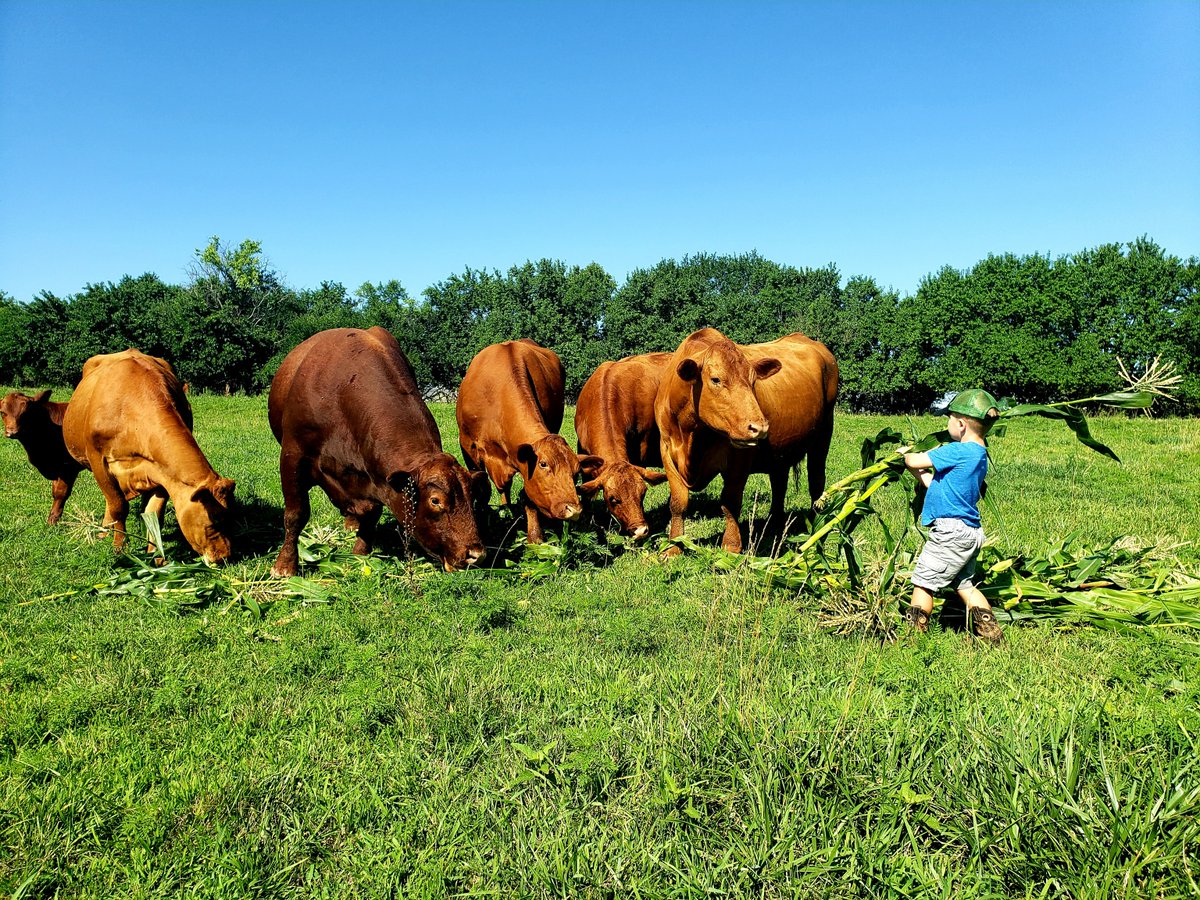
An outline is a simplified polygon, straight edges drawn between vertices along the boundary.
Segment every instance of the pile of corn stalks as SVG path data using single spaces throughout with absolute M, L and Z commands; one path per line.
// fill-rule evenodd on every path
M 898 624 L 900 603 L 912 588 L 901 574 L 912 566 L 912 554 L 904 551 L 883 520 L 879 519 L 884 536 L 884 559 L 864 567 L 852 536 L 859 523 L 875 513 L 870 499 L 886 486 L 898 483 L 906 490 L 915 521 L 919 522 L 921 500 L 913 477 L 906 477 L 902 449 L 922 453 L 950 439 L 946 431 L 906 438 L 894 429 L 885 429 L 862 443 L 862 468 L 829 487 L 815 504 L 811 532 L 789 538 L 789 549 L 778 557 L 739 557 L 714 550 L 714 565 L 723 570 L 742 570 L 769 583 L 821 601 L 820 623 L 837 634 L 861 633 L 891 640 Z M 1128 538 L 1119 538 L 1102 547 L 1085 547 L 1070 533 L 1044 560 L 1006 556 L 993 546 L 984 547 L 980 568 L 987 573 L 981 589 L 995 608 L 1006 610 L 1011 621 L 1044 619 L 1116 629 L 1143 627 L 1200 635 L 1200 577 L 1182 571 L 1177 560 L 1156 548 L 1138 547 Z M 1002 435 L 1007 420 L 1034 415 L 1063 421 L 1084 445 L 1119 462 L 1115 452 L 1092 436 L 1082 409 L 1090 404 L 1125 410 L 1149 409 L 1157 397 L 1168 397 L 1180 378 L 1156 359 L 1139 378 L 1120 367 L 1129 387 L 1123 391 L 1053 404 L 1001 404 L 1000 417 L 991 434 Z

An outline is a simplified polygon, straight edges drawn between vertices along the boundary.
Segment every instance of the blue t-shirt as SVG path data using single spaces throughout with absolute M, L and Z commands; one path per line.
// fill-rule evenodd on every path
M 975 528 L 981 527 L 978 503 L 987 470 L 986 448 L 973 442 L 955 442 L 939 446 L 927 453 L 935 469 L 934 478 L 926 494 L 922 512 L 922 524 L 929 526 L 936 518 L 956 518 Z

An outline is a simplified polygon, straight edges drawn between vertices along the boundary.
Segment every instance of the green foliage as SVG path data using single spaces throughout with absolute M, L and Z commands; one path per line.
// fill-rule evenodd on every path
M 513 577 L 516 568 L 445 574 L 422 561 L 349 555 L 338 512 L 316 491 L 303 580 L 331 593 L 332 603 L 250 593 L 260 611 L 226 593 L 209 604 L 176 603 L 195 594 L 96 590 L 128 572 L 89 530 L 44 526 L 48 490 L 14 442 L 0 442 L 1 541 L 6 553 L 0 592 L 0 893 L 22 897 L 617 896 L 1183 897 L 1196 893 L 1193 850 L 1200 838 L 1197 763 L 1200 693 L 1197 648 L 1143 627 L 1119 631 L 1036 622 L 1008 629 L 1004 648 L 984 654 L 950 630 L 887 644 L 831 636 L 837 602 L 815 603 L 735 568 L 714 572 L 706 550 L 669 561 L 641 551 L 599 559 L 574 530 L 544 578 Z M 1065 573 L 1082 577 L 1106 534 L 1138 533 L 1137 549 L 1166 536 L 1195 543 L 1199 472 L 1178 462 L 1200 453 L 1198 421 L 1104 418 L 1093 429 L 1124 463 L 1084 450 L 1060 422 L 1029 416 L 995 440 L 992 528 L 1026 561 L 1053 557 L 1065 532 L 1083 529 Z M 219 471 L 238 480 L 242 558 L 221 569 L 196 569 L 196 583 L 264 580 L 282 530 L 276 447 L 266 427 L 263 397 L 194 395 L 197 437 Z M 932 432 L 940 420 L 839 416 L 829 466 L 837 474 L 859 467 L 862 434 Z M 880 523 L 901 521 L 906 497 L 892 487 L 870 497 L 876 512 L 854 530 L 866 587 L 886 558 Z M 700 548 L 711 547 L 723 527 L 709 491 L 688 528 Z M 67 513 L 96 520 L 104 503 L 93 480 L 82 476 Z M 168 513 L 166 557 L 165 585 L 193 558 Z M 433 405 L 445 441 L 454 446 L 452 406 Z M 650 490 L 651 522 L 665 522 L 666 488 Z M 901 554 L 917 546 L 914 535 L 892 527 Z M 1195 546 L 1172 550 L 1197 564 Z
M 166 285 L 153 275 L 88 286 L 66 299 L 43 293 L 25 305 L 0 294 L 0 378 L 19 383 L 73 384 L 86 357 L 131 346 L 166 357 L 194 388 L 217 392 L 264 391 L 284 355 L 303 339 L 324 328 L 383 326 L 396 335 L 424 389 L 455 390 L 473 356 L 487 344 L 528 337 L 557 351 L 567 371 L 567 395 L 573 398 L 601 360 L 671 349 L 696 328 L 714 325 L 739 342 L 767 341 L 798 330 L 826 343 L 840 363 L 842 406 L 865 411 L 910 412 L 924 410 L 942 393 L 976 385 L 1021 403 L 1049 404 L 1066 397 L 1105 393 L 1119 386 L 1119 361 L 1136 368 L 1159 356 L 1175 365 L 1181 378 L 1174 410 L 1187 415 L 1200 410 L 1200 259 L 1171 256 L 1147 237 L 1059 257 L 994 253 L 964 272 L 947 267 L 924 279 L 912 297 L 881 289 L 870 276 L 854 276 L 843 285 L 836 265 L 799 269 L 754 254 L 694 254 L 633 271 L 620 285 L 597 263 L 580 267 L 549 259 L 530 260 L 502 272 L 466 268 L 410 298 L 398 280 L 361 285 L 352 295 L 336 281 L 298 290 L 284 286 L 254 239 L 230 247 L 215 237 L 196 253 L 187 286 Z

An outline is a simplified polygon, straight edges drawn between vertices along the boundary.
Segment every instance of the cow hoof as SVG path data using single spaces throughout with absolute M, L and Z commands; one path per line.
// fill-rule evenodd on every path
M 278 578 L 289 578 L 295 576 L 296 572 L 295 567 L 284 566 L 277 563 L 270 571 L 271 576 Z

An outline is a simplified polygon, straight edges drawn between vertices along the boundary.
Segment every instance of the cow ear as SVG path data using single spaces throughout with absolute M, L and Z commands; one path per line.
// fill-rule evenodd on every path
M 685 381 L 692 382 L 699 378 L 700 370 L 699 364 L 693 358 L 686 358 L 677 365 L 677 373 L 680 378 Z
M 223 506 L 227 507 L 232 503 L 236 484 L 234 480 L 227 478 L 219 478 L 212 492 L 217 501 Z
M 44 390 L 32 397 L 33 402 L 38 403 L 42 403 L 50 399 L 51 394 L 51 390 Z
M 758 379 L 767 379 L 779 372 L 782 367 L 780 361 L 774 358 L 756 360 L 753 366 Z
M 590 499 L 601 489 L 602 485 L 600 478 L 595 478 L 580 485 L 579 491 L 585 498 Z
M 409 473 L 402 471 L 396 471 L 389 475 L 386 480 L 390 488 L 397 493 L 403 493 L 414 482 Z
M 578 456 L 580 468 L 588 477 L 594 477 L 598 470 L 604 466 L 604 458 L 594 455 Z
M 478 501 L 485 503 L 489 501 L 491 497 L 490 482 L 487 473 L 481 470 L 476 472 L 471 473 L 469 477 L 471 494 Z
M 532 472 L 537 460 L 536 452 L 531 444 L 523 443 L 517 447 L 516 456 L 518 462 L 525 466 L 528 472 Z
M 666 473 L 654 470 L 643 468 L 639 468 L 639 472 L 647 483 L 653 485 L 660 484 L 666 481 L 667 477 Z

